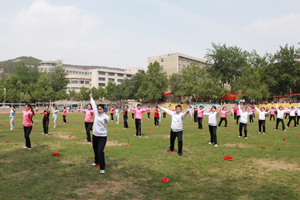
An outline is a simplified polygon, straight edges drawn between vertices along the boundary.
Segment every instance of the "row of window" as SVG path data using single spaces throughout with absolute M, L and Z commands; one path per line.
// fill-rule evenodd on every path
M 106 79 L 107 78 L 99 77 L 98 80 L 101 81 L 105 81 Z M 114 82 L 116 80 L 113 78 L 108 78 L 108 81 L 110 81 Z M 117 79 L 117 82 L 120 82 L 124 79 Z
M 81 81 L 75 80 L 69 80 L 69 83 L 74 84 L 79 84 L 77 83 L 82 84 L 88 84 L 91 82 L 87 81 L 83 81 L 79 80 Z
M 98 83 L 98 86 L 100 86 L 104 87 L 105 85 L 105 83 Z M 116 84 L 119 86 L 121 84 Z
M 76 71 L 66 70 L 66 73 L 73 74 L 77 74 L 90 75 L 90 72 L 86 72 Z
M 74 89 L 81 89 L 78 87 L 68 87 L 66 88 L 70 90 L 71 88 L 71 90 Z M 84 88 L 87 90 L 89 90 L 89 88 Z
M 100 71 L 98 71 L 98 75 L 106 75 L 106 72 Z M 115 76 L 116 73 L 108 72 L 108 76 Z M 119 73 L 117 73 L 117 76 L 120 77 L 124 77 L 125 74 Z M 126 77 L 132 77 L 132 75 L 130 74 L 126 74 Z

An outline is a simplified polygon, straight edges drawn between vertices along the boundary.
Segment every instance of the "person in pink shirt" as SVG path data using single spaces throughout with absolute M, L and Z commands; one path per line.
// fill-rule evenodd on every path
M 226 108 L 227 107 L 223 107 L 221 111 L 220 110 L 221 117 L 220 121 L 218 125 L 220 128 L 222 121 L 223 123 L 223 119 L 225 122 L 225 127 L 227 127 L 227 121 L 226 114 L 230 112 L 231 111 L 227 111 Z
M 34 112 L 31 105 L 27 103 L 26 105 L 25 103 L 25 111 L 23 111 L 23 122 L 24 132 L 25 142 L 26 140 L 25 145 L 23 148 L 24 149 L 31 150 L 31 143 L 29 135 L 30 135 L 32 128 L 32 123 L 31 119 Z
M 203 129 L 202 123 L 203 117 L 203 113 L 205 109 L 204 110 L 203 106 L 199 106 L 199 109 L 194 110 L 198 113 L 197 114 L 198 120 L 197 118 L 198 122 L 198 129 Z
M 136 109 L 132 107 L 129 108 L 133 110 L 136 112 L 135 126 L 136 124 L 136 133 L 135 137 L 136 135 L 137 137 L 140 132 L 140 137 L 142 137 L 142 114 L 143 112 L 147 112 L 149 110 L 145 109 L 141 109 L 141 104 L 138 104 L 137 107 L 137 109 Z
M 110 111 L 111 115 L 111 120 L 114 121 L 114 117 L 113 119 L 114 114 L 114 110 L 112 106 L 111 107 Z
M 148 119 L 150 119 L 150 115 L 151 111 L 150 110 L 150 106 L 148 106 L 147 115 L 148 115 Z
M 65 106 L 63 110 L 62 109 L 63 121 L 65 125 L 66 122 L 66 113 L 67 111 Z
M 250 112 L 253 114 L 249 115 L 249 123 L 255 124 L 254 123 L 253 117 L 255 112 L 255 111 L 253 107 L 250 107 L 248 106 L 249 113 Z
M 135 107 L 129 107 L 131 108 L 132 116 L 132 120 L 134 120 Z
M 87 109 L 80 110 L 82 111 L 80 112 L 86 113 L 85 120 L 85 126 L 87 137 L 88 138 L 84 141 L 88 141 L 89 144 L 91 144 L 91 137 L 90 132 L 93 126 L 93 119 L 94 111 L 92 109 L 92 105 L 90 103 L 87 105 Z
M 238 108 L 237 112 L 236 125 L 238 125 L 240 116 L 240 110 Z
M 270 107 L 270 121 L 271 121 L 273 117 L 273 121 L 275 121 L 275 108 L 274 107 Z

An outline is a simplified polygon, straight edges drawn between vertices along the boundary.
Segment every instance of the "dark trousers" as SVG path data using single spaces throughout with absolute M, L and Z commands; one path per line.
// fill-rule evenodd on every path
M 96 164 L 100 164 L 100 170 L 105 170 L 105 164 L 104 149 L 107 141 L 107 137 L 101 137 L 93 135 L 93 146 L 95 157 L 95 162 Z
M 210 126 L 209 124 L 209 130 L 211 138 L 211 143 L 216 144 L 217 144 L 217 136 L 216 132 L 217 130 L 217 126 Z
M 134 113 L 132 113 L 132 121 L 134 118 Z
M 31 143 L 29 135 L 30 135 L 32 128 L 32 126 L 28 127 L 23 126 L 24 128 L 24 135 L 26 143 L 25 142 L 26 147 L 31 148 Z
M 154 117 L 154 124 L 155 126 L 159 126 L 159 117 Z
M 225 123 L 225 127 L 227 127 L 227 118 L 221 118 L 219 123 L 218 126 L 221 126 L 221 124 L 223 121 L 224 119 Z
M 275 115 L 270 115 L 270 121 L 271 121 L 273 117 L 273 121 L 275 121 Z
M 261 132 L 261 126 L 263 126 L 263 132 L 265 132 L 265 120 L 259 120 L 259 132 Z
M 63 115 L 63 122 L 66 123 L 66 115 Z
M 236 123 L 238 126 L 240 116 L 237 116 L 236 119 Z
M 135 119 L 136 131 L 136 136 L 138 136 L 140 132 L 140 136 L 142 136 L 142 130 L 141 123 L 142 123 L 141 119 Z
M 289 116 L 288 112 L 287 114 L 286 112 L 285 118 L 286 120 L 287 116 Z
M 285 130 L 284 123 L 283 119 L 277 118 L 276 123 L 276 129 L 278 129 L 279 122 L 283 123 L 282 124 L 282 129 Z
M 297 127 L 296 122 L 296 116 L 290 116 L 289 119 L 287 126 L 289 126 L 291 121 L 293 120 L 294 122 L 294 127 Z
M 181 131 L 177 132 L 173 132 L 171 129 L 170 134 L 170 150 L 173 151 L 174 151 L 174 145 L 176 137 L 177 137 L 178 141 L 178 152 L 181 152 L 182 154 L 182 149 L 183 143 L 182 138 L 183 140 L 183 132 Z
M 113 118 L 114 114 L 112 112 L 111 115 L 111 120 L 114 121 L 114 116 Z
M 90 142 L 91 142 L 91 137 L 90 132 L 92 128 L 93 124 L 93 122 L 85 122 L 85 126 L 87 137 L 87 141 Z
M 253 115 L 250 115 L 249 117 L 249 121 L 250 123 L 254 123 L 253 119 Z
M 203 129 L 202 124 L 203 117 L 202 119 L 202 117 L 198 117 L 198 127 L 199 129 Z
M 148 117 L 149 120 L 150 118 L 150 113 L 147 113 Z
M 196 110 L 194 113 L 194 122 L 197 123 L 197 115 L 198 115 Z
M 241 137 L 242 135 L 242 130 L 244 127 L 244 134 L 246 138 L 247 136 L 247 124 L 241 123 L 239 125 L 239 132 Z
M 234 113 L 234 118 L 236 121 L 237 115 L 237 113 Z
M 300 116 L 297 116 L 297 125 L 299 125 L 299 122 Z
M 128 128 L 128 124 L 127 119 L 128 121 L 128 116 L 127 115 L 123 115 L 123 118 L 124 128 Z
M 43 118 L 43 126 L 44 134 L 48 134 L 49 124 L 49 118 Z
M 166 113 L 163 113 L 163 117 L 165 120 L 166 116 Z

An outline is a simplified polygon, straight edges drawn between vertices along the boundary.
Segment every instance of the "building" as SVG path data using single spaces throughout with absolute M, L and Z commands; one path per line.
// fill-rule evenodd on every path
M 169 76 L 173 74 L 173 73 L 177 73 L 181 74 L 182 70 L 192 63 L 194 63 L 200 66 L 206 66 L 210 64 L 204 60 L 190 56 L 185 55 L 180 53 L 171 53 L 173 54 L 168 54 L 159 56 L 149 57 L 148 60 L 148 65 L 157 61 L 163 69 L 167 74 Z
M 123 79 L 130 78 L 135 74 L 141 72 L 145 68 L 135 67 L 125 69 L 117 68 L 113 68 L 102 66 L 84 66 L 63 64 L 62 59 L 57 61 L 42 61 L 38 67 L 40 72 L 49 72 L 54 71 L 55 67 L 62 66 L 67 74 L 66 78 L 69 80 L 69 84 L 67 85 L 67 89 L 70 90 L 74 89 L 77 92 L 84 86 L 87 90 L 93 87 L 98 88 L 99 86 L 106 87 L 109 81 L 116 83 L 116 85 L 119 85 Z

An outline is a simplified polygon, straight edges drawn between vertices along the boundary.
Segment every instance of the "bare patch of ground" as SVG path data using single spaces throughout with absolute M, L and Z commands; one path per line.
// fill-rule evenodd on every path
M 228 143 L 221 146 L 227 147 L 231 147 L 242 148 L 247 148 L 247 145 L 243 143 Z
M 253 162 L 258 164 L 265 168 L 267 168 L 267 171 L 275 170 L 279 170 L 294 171 L 300 171 L 300 169 L 297 165 L 284 162 L 285 161 L 272 161 L 265 159 L 256 159 L 258 160 L 254 160 Z

